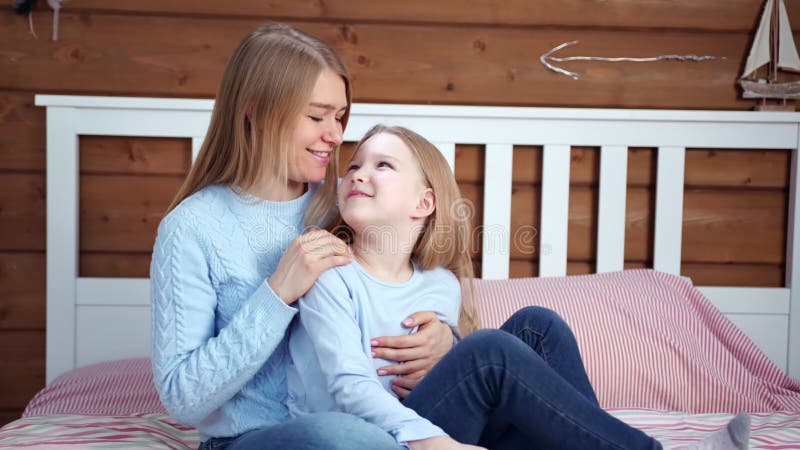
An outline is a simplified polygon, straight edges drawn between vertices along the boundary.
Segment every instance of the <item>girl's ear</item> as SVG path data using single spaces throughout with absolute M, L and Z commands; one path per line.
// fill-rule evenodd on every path
M 421 192 L 419 200 L 412 215 L 412 218 L 417 219 L 425 218 L 431 215 L 435 210 L 435 195 L 433 189 L 427 188 Z

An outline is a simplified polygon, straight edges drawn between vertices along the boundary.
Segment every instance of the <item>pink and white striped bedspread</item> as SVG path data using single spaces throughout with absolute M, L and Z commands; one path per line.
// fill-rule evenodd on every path
M 0 429 L 0 449 L 13 448 L 40 449 L 93 449 L 106 448 L 175 449 L 185 450 L 196 449 L 199 443 L 199 436 L 195 430 L 181 425 L 163 414 L 143 414 L 124 417 L 65 415 L 30 417 L 17 420 Z M 664 443 L 667 449 L 683 446 L 723 427 L 731 419 L 731 414 L 689 414 L 636 409 L 610 410 L 618 418 L 644 431 Z M 753 415 L 750 449 L 800 449 L 800 415 L 779 413 L 759 413 Z
M 724 427 L 732 418 L 733 414 L 689 414 L 677 412 L 663 412 L 640 409 L 616 409 L 608 412 L 627 423 L 642 430 L 663 443 L 665 449 L 677 449 L 699 440 L 711 433 Z M 751 413 L 751 428 L 750 449 L 768 449 L 772 450 L 793 449 L 800 449 L 800 414 L 778 413 Z
M 800 382 L 787 376 L 742 332 L 685 279 L 652 270 L 630 270 L 613 273 L 555 278 L 527 278 L 504 280 L 476 280 L 475 284 L 480 300 L 480 314 L 484 326 L 497 327 L 516 310 L 529 305 L 545 306 L 558 312 L 574 330 L 592 383 L 604 408 L 642 408 L 666 411 L 683 411 L 692 413 L 783 412 L 800 413 Z
M 46 416 L 26 417 L 10 423 L 0 429 L 0 448 L 53 449 L 67 448 L 71 449 L 122 448 L 153 449 L 171 449 L 175 450 L 196 449 L 199 444 L 199 433 L 193 428 L 182 425 L 165 414 L 134 414 L 126 416 L 56 415 Z

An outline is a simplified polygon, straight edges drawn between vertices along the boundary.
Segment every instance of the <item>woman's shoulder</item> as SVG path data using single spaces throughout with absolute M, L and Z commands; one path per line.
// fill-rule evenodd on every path
M 167 232 L 178 229 L 189 229 L 206 228 L 207 222 L 215 222 L 226 216 L 228 207 L 226 203 L 227 187 L 220 185 L 210 185 L 184 199 L 163 218 L 159 226 L 159 233 Z

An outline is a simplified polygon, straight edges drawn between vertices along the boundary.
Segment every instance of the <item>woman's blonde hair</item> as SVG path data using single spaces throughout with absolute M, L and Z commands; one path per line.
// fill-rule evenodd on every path
M 218 183 L 245 189 L 251 188 L 259 180 L 269 176 L 279 185 L 288 185 L 288 168 L 294 127 L 307 105 L 318 77 L 327 68 L 342 76 L 346 88 L 347 108 L 341 120 L 343 128 L 347 124 L 351 102 L 350 80 L 347 71 L 333 49 L 318 39 L 287 25 L 275 23 L 262 26 L 249 33 L 237 46 L 223 74 L 206 137 L 188 176 L 168 209 L 170 211 L 186 198 L 207 186 Z M 335 211 L 335 189 L 337 182 L 339 146 L 333 150 L 331 167 L 327 170 L 325 183 L 319 188 L 306 213 L 306 225 L 323 226 Z
M 354 157 L 367 140 L 378 134 L 389 133 L 403 141 L 415 157 L 423 175 L 425 185 L 433 190 L 435 198 L 435 209 L 432 215 L 428 217 L 423 230 L 412 250 L 411 258 L 423 271 L 442 266 L 453 272 L 462 283 L 462 299 L 459 320 L 459 327 L 464 336 L 479 328 L 479 321 L 477 309 L 477 299 L 473 283 L 474 273 L 470 252 L 471 236 L 471 220 L 473 209 L 462 197 L 451 168 L 439 150 L 424 137 L 406 128 L 398 126 L 388 126 L 379 124 L 370 129 L 355 146 Z M 343 222 L 340 215 L 331 226 L 335 233 L 346 238 L 352 238 L 352 231 Z

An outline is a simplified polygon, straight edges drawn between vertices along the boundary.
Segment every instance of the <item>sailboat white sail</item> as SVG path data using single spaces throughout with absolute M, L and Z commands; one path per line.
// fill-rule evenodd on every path
M 785 5 L 783 0 L 767 0 L 761 18 L 740 82 L 744 90 L 743 97 L 748 98 L 785 98 L 800 97 L 800 82 L 777 82 L 773 80 L 760 80 L 756 81 L 748 80 L 747 77 L 753 76 L 758 69 L 767 64 L 771 64 L 780 69 L 791 71 L 800 71 L 800 59 L 793 37 Z M 778 50 L 776 55 L 771 50 L 771 38 L 774 34 L 778 40 Z M 776 24 L 773 20 L 776 5 L 778 19 Z M 777 27 L 777 33 L 774 33 L 773 27 Z
M 794 40 L 785 5 L 783 0 L 779 0 L 779 45 L 778 68 L 791 69 L 800 71 L 800 59 Z

